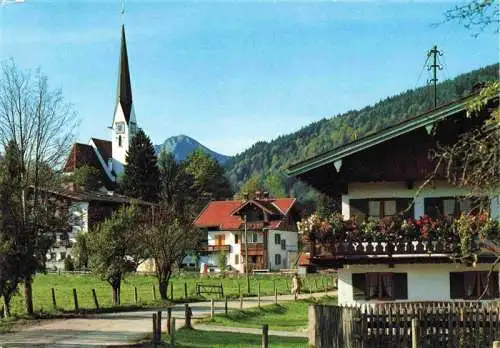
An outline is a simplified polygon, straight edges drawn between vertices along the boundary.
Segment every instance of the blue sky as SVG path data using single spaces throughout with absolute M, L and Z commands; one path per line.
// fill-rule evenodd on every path
M 367 105 L 404 90 L 415 87 L 429 48 L 436 43 L 445 53 L 446 69 L 441 72 L 440 78 L 449 77 L 499 61 L 498 36 L 489 29 L 476 38 L 458 23 L 447 23 L 437 27 L 431 25 L 441 21 L 446 10 L 455 5 L 449 1 L 410 2 L 394 1 L 365 2 L 199 1 L 184 2 L 135 0 L 125 2 L 125 21 L 135 109 L 139 124 L 156 144 L 171 136 L 181 134 L 189 135 L 215 151 L 230 155 L 240 152 L 259 140 L 269 140 L 296 130 L 314 121 Z M 12 4 L 0 8 L 0 59 L 12 58 L 23 69 L 41 69 L 53 87 L 61 87 L 66 100 L 73 104 L 81 120 L 77 140 L 86 143 L 91 136 L 110 139 L 109 127 L 114 109 L 120 30 L 121 0 L 68 1 L 64 0 L 27 0 L 21 4 Z M 428 75 L 425 71 L 417 85 L 425 84 Z

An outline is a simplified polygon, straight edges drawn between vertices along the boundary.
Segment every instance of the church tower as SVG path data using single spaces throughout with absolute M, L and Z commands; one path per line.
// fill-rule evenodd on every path
M 116 102 L 111 130 L 112 154 L 112 169 L 116 177 L 118 177 L 123 174 L 124 168 L 126 161 L 125 157 L 132 139 L 137 132 L 137 126 L 132 96 L 132 92 L 126 42 L 124 25 L 122 25 L 121 32 L 121 44 L 118 71 L 118 77 Z

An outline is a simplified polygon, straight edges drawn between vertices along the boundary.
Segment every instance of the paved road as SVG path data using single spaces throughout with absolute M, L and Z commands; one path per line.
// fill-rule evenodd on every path
M 10 347 L 85 347 L 108 346 L 120 346 L 133 344 L 138 342 L 148 335 L 152 329 L 152 314 L 156 311 L 152 309 L 140 311 L 115 313 L 97 314 L 84 318 L 47 320 L 33 326 L 23 328 L 17 332 L 0 335 L 0 348 Z M 210 315 L 210 302 L 199 302 L 190 304 L 195 318 Z M 172 313 L 174 317 L 179 318 L 177 327 L 183 326 L 184 304 L 174 306 Z M 257 307 L 258 303 L 257 298 L 244 298 L 244 308 Z M 261 305 L 274 304 L 274 296 L 266 296 L 261 298 Z M 279 295 L 279 301 L 285 301 L 294 300 L 292 295 Z M 237 301 L 228 301 L 229 308 L 239 308 L 241 304 Z M 223 311 L 224 303 L 220 301 L 216 303 L 216 312 Z M 298 298 L 308 298 L 310 294 L 302 294 Z M 312 295 L 323 296 L 324 292 Z M 337 295 L 333 290 L 329 295 Z M 200 325 L 200 329 L 204 329 L 204 326 Z M 254 329 L 248 329 L 248 333 Z

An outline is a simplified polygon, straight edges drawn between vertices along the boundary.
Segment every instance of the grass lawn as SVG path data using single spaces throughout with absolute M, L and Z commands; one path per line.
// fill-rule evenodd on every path
M 228 316 L 221 314 L 215 315 L 214 319 L 202 319 L 198 323 L 234 327 L 240 327 L 261 328 L 263 324 L 269 324 L 269 330 L 294 331 L 307 328 L 308 319 L 308 306 L 313 303 L 328 303 L 337 304 L 337 298 L 328 296 L 317 299 L 311 299 L 283 302 L 277 305 L 272 305 L 262 306 L 260 309 L 256 308 L 241 310 L 232 310 L 228 312 Z
M 217 347 L 246 348 L 261 347 L 261 335 L 248 334 L 244 333 L 236 333 L 207 331 L 195 330 L 182 328 L 176 332 L 176 347 L 193 347 L 200 348 Z M 306 338 L 269 336 L 269 347 L 278 348 L 278 347 L 301 348 L 308 348 L 308 343 Z M 169 342 L 168 336 L 163 336 L 164 342 Z
M 57 306 L 59 311 L 70 311 L 74 310 L 73 299 L 73 288 L 77 289 L 79 306 L 80 309 L 93 309 L 92 289 L 96 290 L 97 297 L 101 308 L 111 307 L 111 288 L 108 283 L 90 274 L 40 274 L 35 277 L 33 285 L 34 307 L 36 312 L 55 312 L 52 305 L 51 294 L 51 288 L 55 289 Z M 193 273 L 173 277 L 171 281 L 173 285 L 173 296 L 175 301 L 181 301 L 185 299 L 184 287 L 187 286 L 187 294 L 190 299 L 195 298 L 195 283 L 200 282 L 211 284 L 222 284 L 224 288 L 224 295 L 231 297 L 239 297 L 239 291 L 246 293 L 247 282 L 245 277 L 228 277 L 224 278 L 208 277 L 201 278 L 199 274 Z M 157 299 L 159 299 L 159 295 L 156 278 L 152 276 L 136 275 L 128 275 L 123 282 L 121 290 L 121 303 L 125 306 L 135 305 L 134 288 L 137 288 L 138 298 L 138 305 L 150 305 L 155 303 L 153 299 L 153 286 L 155 286 Z M 257 275 L 251 277 L 251 283 L 250 293 L 256 295 L 259 282 L 260 284 L 261 295 L 273 295 L 275 283 L 279 293 L 290 293 L 289 289 L 291 282 L 290 276 L 279 276 Z M 303 287 L 307 292 L 310 287 L 312 291 L 323 291 L 324 287 L 333 288 L 333 278 L 319 275 L 310 275 L 303 282 Z M 12 311 L 14 315 L 23 313 L 23 307 L 22 284 L 19 294 L 12 299 Z M 170 298 L 170 285 L 168 294 Z

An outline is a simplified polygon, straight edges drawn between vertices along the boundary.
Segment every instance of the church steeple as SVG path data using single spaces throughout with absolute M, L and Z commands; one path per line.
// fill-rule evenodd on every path
M 124 25 L 121 26 L 121 39 L 118 72 L 118 76 L 115 107 L 111 133 L 112 139 L 112 170 L 116 176 L 120 176 L 123 172 L 126 164 L 126 155 L 130 144 L 137 131 L 137 125 L 133 102 L 127 48 Z
M 132 107 L 132 90 L 131 85 L 128 58 L 124 24 L 122 25 L 121 32 L 121 45 L 119 63 L 118 79 L 117 88 L 117 93 L 116 106 L 120 105 L 123 111 L 126 123 L 129 124 Z

